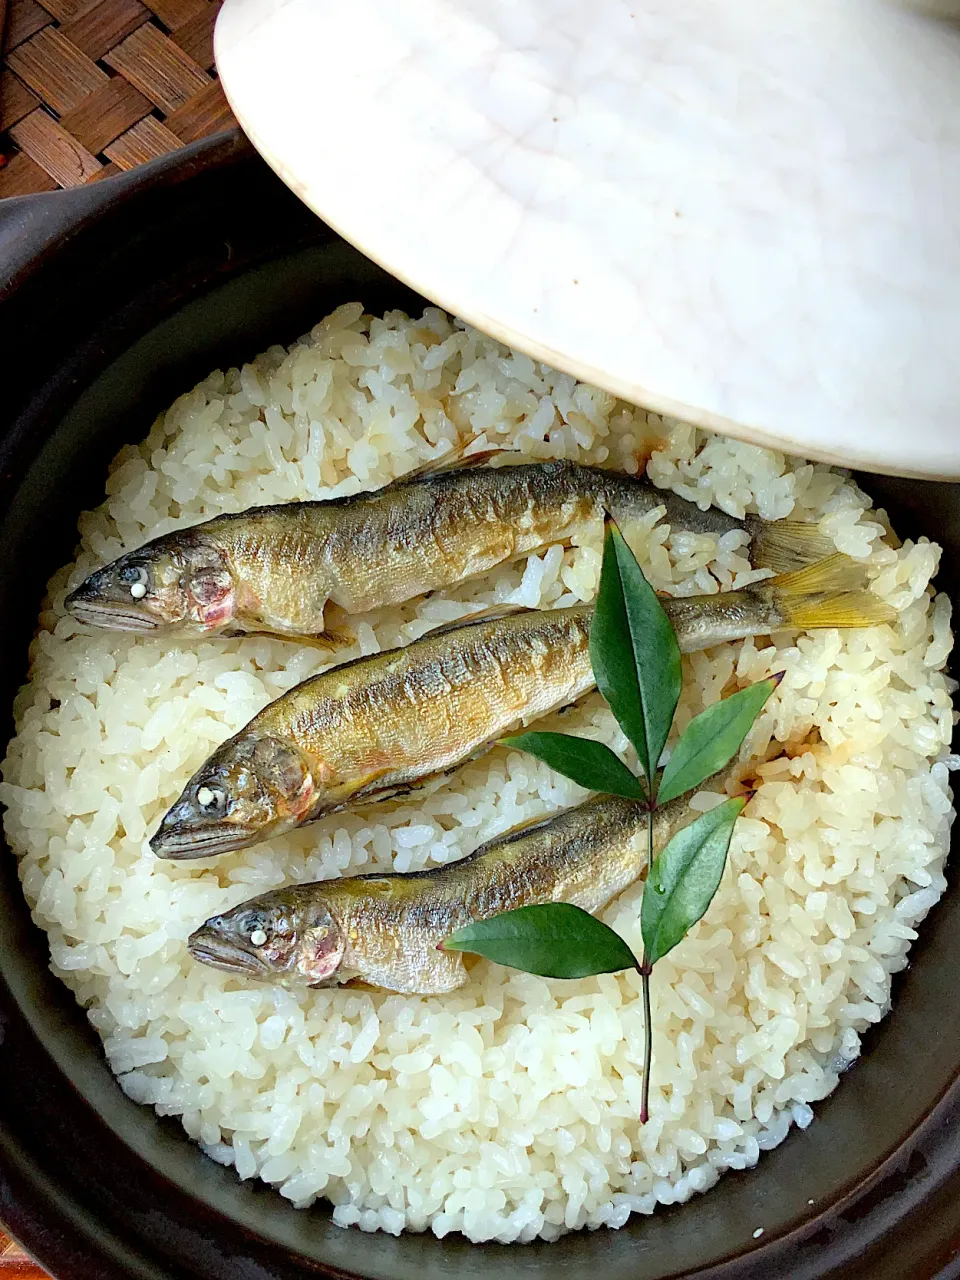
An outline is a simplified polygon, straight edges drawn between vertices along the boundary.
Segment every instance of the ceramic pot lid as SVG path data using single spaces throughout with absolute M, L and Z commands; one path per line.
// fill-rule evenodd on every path
M 362 251 L 434 301 L 501 340 L 641 405 L 789 452 L 879 471 L 960 480 L 960 28 L 891 0 L 301 0 L 226 0 L 216 30 L 216 59 L 229 102 L 256 148 L 313 210 Z

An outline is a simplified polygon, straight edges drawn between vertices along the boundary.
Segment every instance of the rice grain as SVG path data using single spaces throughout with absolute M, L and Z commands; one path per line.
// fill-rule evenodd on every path
M 527 1241 L 625 1221 L 710 1188 L 723 1170 L 748 1168 L 814 1112 L 859 1052 L 861 1033 L 889 1010 L 891 975 L 903 968 L 918 925 L 942 893 L 951 810 L 952 683 L 942 672 L 952 644 L 948 600 L 928 590 L 940 549 L 925 539 L 893 546 L 864 494 L 842 473 L 648 414 L 507 349 L 436 311 L 370 319 L 356 303 L 337 309 L 288 351 L 275 346 L 241 370 L 216 371 L 159 417 L 143 444 L 125 446 L 110 469 L 105 504 L 81 517 L 79 558 L 52 579 L 2 776 L 5 828 L 35 920 L 49 935 L 52 968 L 82 1003 L 128 1096 L 180 1121 L 213 1160 L 269 1182 L 298 1207 L 327 1196 L 337 1223 L 367 1230 L 461 1232 L 472 1240 Z M 897 627 L 761 638 L 687 658 L 679 726 L 731 687 L 788 670 L 745 746 L 762 786 L 736 832 L 723 884 L 706 917 L 657 968 L 654 981 L 655 1055 L 650 1124 L 638 1125 L 643 1022 L 636 974 L 554 982 L 480 963 L 465 988 L 440 999 L 333 990 L 291 992 L 246 983 L 189 960 L 184 939 L 203 918 L 280 884 L 393 867 L 405 871 L 448 862 L 516 823 L 580 801 L 586 793 L 528 756 L 500 749 L 408 802 L 332 816 L 290 835 L 204 863 L 157 862 L 145 843 L 185 780 L 211 751 L 268 702 L 326 664 L 317 650 L 261 637 L 182 643 L 83 631 L 62 611 L 64 593 L 100 563 L 165 531 L 256 504 L 327 497 L 379 486 L 449 449 L 467 432 L 518 448 L 526 458 L 567 457 L 637 471 L 650 452 L 649 477 L 692 501 L 770 518 L 819 519 L 839 549 L 867 563 L 875 589 L 901 613 Z M 601 547 L 554 547 L 439 597 L 357 620 L 358 645 L 339 660 L 406 642 L 483 604 L 568 605 L 595 593 Z M 655 588 L 683 595 L 756 581 L 738 533 L 715 540 L 648 520 L 635 545 Z M 628 743 L 596 695 L 559 721 L 624 753 Z M 639 948 L 639 885 L 611 904 L 604 919 Z

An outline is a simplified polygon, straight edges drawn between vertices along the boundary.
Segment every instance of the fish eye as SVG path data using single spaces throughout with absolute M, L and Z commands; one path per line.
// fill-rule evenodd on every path
M 211 787 L 203 785 L 198 788 L 196 794 L 197 803 L 204 812 L 208 814 L 222 813 L 226 810 L 227 797 L 225 791 L 219 787 Z
M 244 929 L 247 934 L 252 945 L 258 947 L 265 945 L 268 939 L 268 935 L 265 928 L 266 920 L 262 913 L 257 912 L 249 914 L 244 923 Z
M 140 565 L 127 565 L 121 570 L 120 577 L 129 587 L 131 596 L 135 599 L 141 599 L 146 595 L 148 580 L 146 569 Z

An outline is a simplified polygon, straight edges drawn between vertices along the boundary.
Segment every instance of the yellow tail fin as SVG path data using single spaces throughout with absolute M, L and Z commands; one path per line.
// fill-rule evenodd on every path
M 829 557 L 834 550 L 833 542 L 820 532 L 817 523 L 788 520 L 765 522 L 756 517 L 748 520 L 748 528 L 751 534 L 751 559 L 756 566 L 770 568 L 779 573 L 788 573 Z
M 826 598 L 797 598 L 788 604 L 786 609 L 789 619 L 788 625 L 803 630 L 830 628 L 860 628 L 893 622 L 896 617 L 895 611 L 877 596 L 867 590 L 858 592 L 844 593 Z
M 867 578 L 865 567 L 841 553 L 835 553 L 817 563 L 796 571 L 768 580 L 767 584 L 776 591 L 778 600 L 789 627 L 805 630 L 828 628 L 860 628 L 893 621 L 896 617 L 895 611 L 871 591 L 864 589 Z
M 832 594 L 860 590 L 867 584 L 867 574 L 864 565 L 833 549 L 831 554 L 815 563 L 791 572 L 783 573 L 767 581 L 767 585 L 776 587 L 782 595 L 807 595 L 826 592 Z

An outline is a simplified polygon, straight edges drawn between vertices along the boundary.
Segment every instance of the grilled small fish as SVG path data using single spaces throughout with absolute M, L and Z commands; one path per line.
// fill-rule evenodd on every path
M 629 534 L 631 523 L 662 504 L 673 526 L 718 536 L 738 528 L 749 533 L 752 563 L 785 573 L 826 556 L 833 548 L 811 523 L 787 521 L 766 523 L 753 515 L 739 521 L 715 509 L 706 510 L 629 475 L 563 461 L 495 467 L 465 465 L 402 479 L 380 490 L 337 499 L 270 506 L 222 516 L 154 540 L 96 571 L 66 598 L 66 607 L 79 621 L 114 630 L 185 635 L 255 633 L 312 638 L 329 646 L 352 639 L 344 624 L 348 615 L 396 604 L 482 574 L 496 566 L 587 530 L 609 511 Z
M 556 610 L 524 612 L 500 619 L 474 622 L 433 633 L 408 646 L 348 662 L 309 679 L 271 703 L 200 766 L 150 842 L 155 854 L 169 858 L 204 857 L 250 845 L 352 803 L 396 796 L 479 755 L 504 734 L 582 697 L 595 686 L 588 644 L 592 604 Z M 876 595 L 849 589 L 862 583 L 862 569 L 845 557 L 836 555 L 821 564 L 735 592 L 663 601 L 684 653 L 727 641 L 794 628 L 870 625 L 893 616 Z
M 440 943 L 465 924 L 523 906 L 565 901 L 595 913 L 642 875 L 646 864 L 646 809 L 635 801 L 605 796 L 493 839 L 457 863 L 412 873 L 370 874 L 283 888 L 257 897 L 208 920 L 190 936 L 188 945 L 193 958 L 230 973 L 287 986 L 331 986 L 352 982 L 408 994 L 442 994 L 463 985 L 467 976 L 461 954 L 438 950 Z M 687 798 L 679 798 L 654 813 L 654 845 L 659 851 L 688 815 Z

